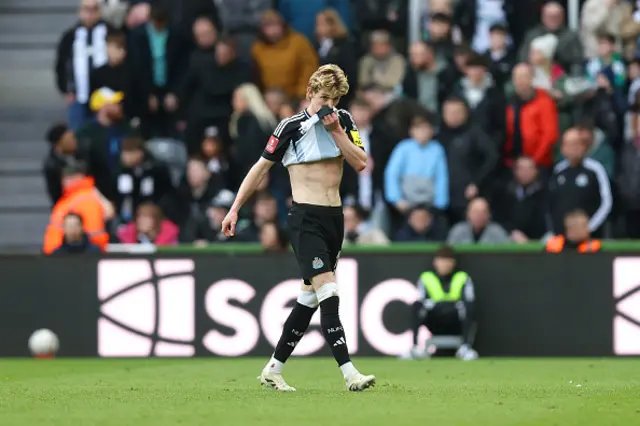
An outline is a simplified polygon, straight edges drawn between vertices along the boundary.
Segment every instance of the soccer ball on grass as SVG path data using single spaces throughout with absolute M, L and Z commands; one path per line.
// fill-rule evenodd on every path
M 59 339 L 55 333 L 48 329 L 38 329 L 29 337 L 28 345 L 30 352 L 37 358 L 53 358 L 57 352 L 59 347 Z

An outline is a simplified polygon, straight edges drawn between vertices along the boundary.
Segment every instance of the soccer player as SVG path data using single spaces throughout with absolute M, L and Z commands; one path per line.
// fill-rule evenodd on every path
M 343 214 L 339 192 L 345 159 L 357 172 L 365 169 L 367 158 L 356 126 L 348 111 L 334 109 L 342 97 L 348 93 L 349 85 L 344 72 L 334 64 L 321 66 L 310 78 L 307 88 L 307 98 L 310 103 L 306 109 L 281 121 L 268 141 L 261 157 L 250 170 L 241 185 L 231 209 L 221 225 L 226 236 L 234 236 L 239 209 L 250 197 L 274 163 L 280 160 L 288 169 L 292 190 L 293 204 L 288 215 L 288 222 L 291 232 L 291 241 L 303 279 L 301 292 L 294 307 L 284 325 L 282 334 L 273 355 L 259 377 L 262 385 L 281 391 L 295 391 L 281 376 L 283 366 L 306 331 L 314 313 L 320 307 L 322 332 L 344 377 L 347 389 L 351 391 L 361 391 L 375 385 L 375 376 L 361 374 L 351 362 L 346 343 L 345 333 L 338 314 L 339 306 L 338 286 L 334 274 L 344 238 Z M 333 112 L 321 118 L 318 113 L 324 105 L 331 108 Z

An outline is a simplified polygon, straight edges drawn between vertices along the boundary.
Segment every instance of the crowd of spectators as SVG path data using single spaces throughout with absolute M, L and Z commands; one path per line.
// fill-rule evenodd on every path
M 111 212 L 103 213 L 110 242 L 207 245 L 229 241 L 218 231 L 242 178 L 259 156 L 278 122 L 306 107 L 305 92 L 308 79 L 320 64 L 335 63 L 345 71 L 352 88 L 339 104 L 353 115 L 370 158 L 366 169 L 358 173 L 346 166 L 341 192 L 345 208 L 345 241 L 350 244 L 387 244 L 394 241 L 448 241 L 452 243 L 523 243 L 562 233 L 564 215 L 579 209 L 588 213 L 591 235 L 607 238 L 640 238 L 640 49 L 640 0 L 588 0 L 581 2 L 580 29 L 567 28 L 566 2 L 534 0 L 193 0 L 115 1 L 81 0 L 78 22 L 61 36 L 55 68 L 57 86 L 66 103 L 68 122 L 52 126 L 47 136 L 52 148 L 43 166 L 52 206 L 69 201 L 78 187 L 93 186 L 98 202 Z M 286 211 L 292 200 L 285 168 L 274 169 L 242 212 L 235 241 L 260 242 L 267 250 L 287 249 Z M 85 240 L 73 232 L 88 219 L 71 207 L 56 218 L 61 229 L 72 230 L 55 244 L 71 247 L 82 241 L 88 246 L 103 244 L 85 228 Z

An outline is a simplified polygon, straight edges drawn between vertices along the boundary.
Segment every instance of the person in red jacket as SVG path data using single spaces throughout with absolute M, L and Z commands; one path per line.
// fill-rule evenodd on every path
M 555 101 L 543 90 L 534 88 L 532 83 L 533 79 L 533 71 L 530 65 L 522 63 L 513 68 L 512 79 L 515 91 L 514 97 L 509 102 L 506 113 L 507 129 L 507 136 L 504 148 L 504 163 L 507 168 L 511 168 L 517 158 L 524 156 L 532 158 L 540 169 L 547 170 L 553 166 L 553 147 L 560 137 L 558 112 Z

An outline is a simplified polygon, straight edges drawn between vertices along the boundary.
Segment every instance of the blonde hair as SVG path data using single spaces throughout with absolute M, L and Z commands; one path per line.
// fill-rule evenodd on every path
M 322 66 L 315 71 L 309 79 L 308 88 L 312 94 L 322 92 L 333 99 L 337 99 L 347 94 L 349 90 L 349 84 L 346 76 L 343 70 L 338 66 L 334 64 L 328 64 Z
M 338 12 L 332 8 L 328 8 L 321 11 L 318 15 L 325 19 L 331 29 L 331 38 L 336 39 L 344 38 L 348 36 L 348 32 L 347 28 Z
M 240 94 L 247 104 L 249 111 L 255 116 L 263 130 L 270 132 L 274 129 L 277 124 L 276 118 L 267 106 L 261 93 L 257 86 L 251 83 L 245 83 L 237 88 Z M 237 124 L 240 113 L 234 112 L 232 115 L 229 125 L 229 132 L 231 137 L 236 138 L 238 134 Z

